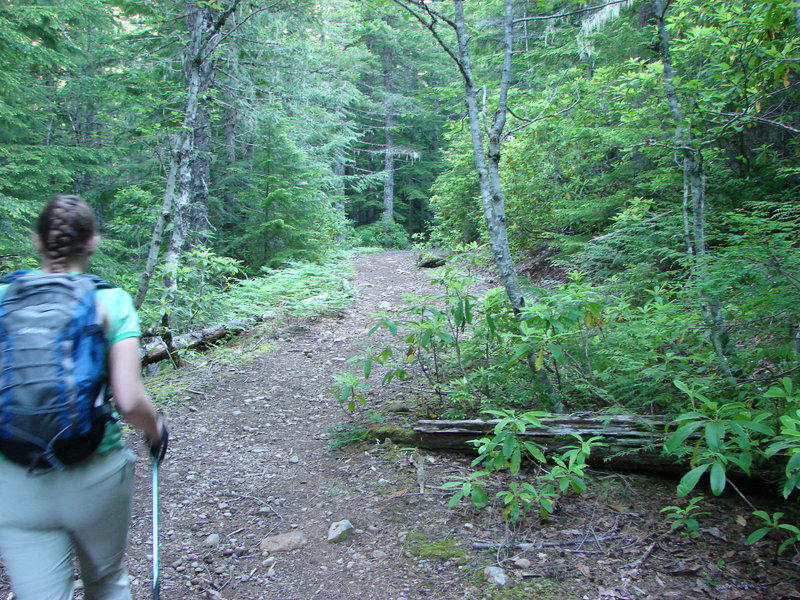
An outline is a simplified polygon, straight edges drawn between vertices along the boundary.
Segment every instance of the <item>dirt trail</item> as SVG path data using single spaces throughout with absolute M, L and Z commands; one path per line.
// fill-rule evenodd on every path
M 396 600 L 431 596 L 439 598 L 464 597 L 459 584 L 450 584 L 451 577 L 409 567 L 403 544 L 404 534 L 417 519 L 450 518 L 439 495 L 417 495 L 416 469 L 401 457 L 395 463 L 364 453 L 330 452 L 328 429 L 348 418 L 330 393 L 332 374 L 347 370 L 345 359 L 359 352 L 358 342 L 366 338 L 365 324 L 370 314 L 403 304 L 402 293 L 428 290 L 428 274 L 413 267 L 410 252 L 391 252 L 356 259 L 355 304 L 342 314 L 288 327 L 266 342 L 277 345 L 275 350 L 249 363 L 219 370 L 210 364 L 193 391 L 168 406 L 174 439 L 162 471 L 162 596 L 171 600 L 219 596 L 228 599 L 350 598 Z M 138 598 L 144 598 L 149 580 L 149 474 L 140 468 L 138 507 L 132 540 L 131 567 Z M 307 543 L 289 553 L 272 553 L 275 564 L 259 550 L 259 544 L 266 536 L 300 532 Z M 335 544 L 326 541 L 330 523 L 348 519 L 358 531 L 346 541 Z

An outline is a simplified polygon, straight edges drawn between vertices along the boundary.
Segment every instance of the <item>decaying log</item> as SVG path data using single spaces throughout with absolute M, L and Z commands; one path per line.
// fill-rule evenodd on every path
M 231 337 L 251 328 L 258 323 L 264 321 L 267 315 L 261 316 L 251 316 L 243 319 L 233 320 L 226 323 L 212 326 L 177 336 L 173 337 L 173 347 L 177 350 L 190 349 L 201 350 L 218 341 Z M 168 358 L 167 349 L 163 341 L 158 338 L 143 344 L 140 353 L 142 367 Z
M 592 466 L 631 471 L 640 471 L 681 475 L 687 472 L 689 456 L 684 461 L 663 453 L 663 443 L 668 435 L 667 427 L 672 421 L 666 416 L 614 415 L 591 413 L 574 413 L 548 416 L 539 418 L 542 428 L 530 428 L 523 434 L 519 434 L 521 439 L 533 441 L 543 446 L 545 455 L 560 451 L 578 442 L 571 434 L 578 434 L 585 440 L 598 435 L 605 446 L 594 447 L 586 462 Z M 493 434 L 494 427 L 499 420 L 420 420 L 402 441 L 429 449 L 476 453 L 476 447 L 469 441 Z M 750 477 L 758 481 L 773 482 L 779 480 L 782 467 L 778 461 L 768 468 L 754 469 Z M 737 477 L 736 471 L 729 471 L 729 475 Z M 690 440 L 699 438 L 699 434 L 695 434 Z
M 587 462 L 596 466 L 608 465 L 622 469 L 650 469 L 667 472 L 676 472 L 685 468 L 675 463 L 674 457 L 663 456 L 662 446 L 670 419 L 662 416 L 613 415 L 593 413 L 573 413 L 539 418 L 542 428 L 529 428 L 520 438 L 538 443 L 544 447 L 546 454 L 561 450 L 577 442 L 571 434 L 578 434 L 585 440 L 598 435 L 606 445 L 594 448 Z M 420 420 L 414 428 L 422 447 L 468 452 L 474 452 L 474 446 L 469 441 L 491 434 L 498 420 L 475 420 L 454 421 L 438 420 Z

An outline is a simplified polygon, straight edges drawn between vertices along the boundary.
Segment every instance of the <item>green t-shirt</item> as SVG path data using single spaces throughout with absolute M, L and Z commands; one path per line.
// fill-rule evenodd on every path
M 140 336 L 140 328 L 138 316 L 131 297 L 127 292 L 119 288 L 99 289 L 96 294 L 97 302 L 105 312 L 108 326 L 105 330 L 105 334 L 109 347 L 115 343 L 127 338 Z M 96 451 L 100 453 L 124 446 L 120 424 L 115 420 L 107 424 L 104 436 Z M 3 295 L 8 285 L 0 285 L 0 298 Z M 1 454 L 0 460 L 4 460 Z
M 133 305 L 132 299 L 128 293 L 119 288 L 97 290 L 97 303 L 105 310 L 108 318 L 108 326 L 105 332 L 109 347 L 115 343 L 127 338 L 140 336 L 140 329 L 138 315 Z M 115 419 L 107 424 L 104 437 L 98 447 L 97 452 L 105 452 L 112 449 L 124 447 L 120 424 Z

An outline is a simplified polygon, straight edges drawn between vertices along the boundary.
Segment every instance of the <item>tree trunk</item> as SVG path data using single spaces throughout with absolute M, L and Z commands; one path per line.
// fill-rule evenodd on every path
M 394 123 L 393 115 L 388 112 L 385 116 L 385 127 L 386 131 L 385 140 L 384 171 L 383 204 L 382 222 L 387 225 L 394 223 L 394 174 L 395 168 L 394 164 L 395 154 L 393 129 Z M 388 106 L 386 110 L 391 110 Z
M 209 59 L 220 37 L 220 32 L 227 19 L 237 8 L 239 0 L 234 0 L 225 12 L 218 16 L 215 22 L 210 22 L 211 8 L 199 6 L 194 1 L 186 0 L 185 5 L 187 26 L 189 30 L 189 41 L 185 51 L 184 64 L 186 76 L 186 98 L 181 129 L 171 150 L 170 169 L 161 210 L 152 237 L 146 265 L 134 300 L 137 307 L 143 303 L 157 262 L 164 230 L 169 220 L 173 225 L 165 260 L 166 273 L 164 282 L 168 297 L 174 297 L 177 292 L 175 275 L 187 238 L 187 225 L 190 216 L 189 212 L 194 190 L 193 166 L 196 156 L 196 135 L 201 94 L 207 90 L 215 68 L 214 61 Z M 163 318 L 164 326 L 169 327 L 169 314 Z
M 207 232 L 210 226 L 208 215 L 208 210 L 211 155 L 211 122 L 209 111 L 208 101 L 204 100 L 199 106 L 197 124 L 195 131 L 195 157 L 192 163 L 192 191 L 189 215 L 189 230 L 192 236 L 188 243 L 191 248 L 195 245 L 207 246 L 209 242 Z
M 176 276 L 181 256 L 187 244 L 190 231 L 192 202 L 198 185 L 205 186 L 205 182 L 198 182 L 195 176 L 198 172 L 202 174 L 202 169 L 197 172 L 198 146 L 198 132 L 202 127 L 200 102 L 202 96 L 208 89 L 216 65 L 207 52 L 215 47 L 223 21 L 212 24 L 212 17 L 217 11 L 206 6 L 200 6 L 189 0 L 185 3 L 190 39 L 185 55 L 187 94 L 183 123 L 184 137 L 177 159 L 177 191 L 174 195 L 172 215 L 172 229 L 165 259 L 165 272 L 164 283 L 168 298 L 173 298 L 178 294 Z M 169 312 L 164 317 L 164 326 L 169 330 Z M 235 8 L 235 2 L 230 11 Z
M 190 248 L 196 244 L 204 246 L 209 243 L 207 232 L 210 227 L 208 212 L 210 172 L 212 150 L 211 113 L 212 100 L 206 92 L 211 88 L 216 75 L 217 63 L 213 53 L 204 53 L 203 47 L 210 47 L 216 44 L 219 38 L 219 31 L 214 29 L 214 22 L 220 17 L 219 10 L 206 6 L 197 10 L 197 23 L 194 28 L 201 39 L 200 49 L 195 60 L 200 79 L 201 93 L 196 121 L 193 131 L 194 138 L 195 154 L 191 162 L 192 174 L 192 188 L 189 212 L 189 230 L 191 237 L 187 242 Z M 190 69 L 195 67 L 187 65 Z
M 703 158 L 701 149 L 693 147 L 691 136 L 680 110 L 671 58 L 669 39 L 664 20 L 666 11 L 662 7 L 662 0 L 654 0 L 654 7 L 656 15 L 665 91 L 672 120 L 675 124 L 674 141 L 682 158 L 684 183 L 684 233 L 689 253 L 697 257 L 704 256 L 706 247 L 705 234 L 705 179 Z M 691 219 L 687 213 L 691 206 Z
M 505 217 L 505 199 L 498 172 L 500 159 L 500 137 L 505 123 L 506 99 L 509 83 L 511 52 L 511 0 L 506 0 L 506 17 L 504 21 L 504 61 L 500 92 L 501 102 L 497 109 L 489 136 L 489 161 L 484 150 L 484 139 L 477 93 L 473 77 L 462 0 L 455 0 L 455 19 L 458 48 L 459 63 L 465 86 L 465 100 L 467 105 L 474 160 L 479 183 L 482 205 L 490 240 L 490 244 L 500 276 L 515 314 L 519 314 L 525 303 L 515 266 L 511 257 Z
M 458 44 L 459 65 L 465 85 L 465 98 L 467 106 L 474 158 L 481 196 L 481 200 L 495 262 L 514 313 L 518 319 L 522 319 L 525 300 L 511 254 L 508 238 L 505 210 L 505 197 L 499 173 L 501 155 L 502 133 L 506 122 L 507 98 L 511 72 L 513 11 L 511 0 L 506 0 L 503 27 L 504 56 L 498 104 L 488 134 L 488 147 L 485 153 L 481 114 L 475 85 L 472 73 L 463 6 L 463 0 L 455 0 L 455 26 Z M 545 370 L 536 367 L 534 353 L 529 351 L 528 362 L 533 374 L 549 396 L 552 412 L 562 413 L 564 409 L 560 396 L 550 382 Z
M 800 324 L 798 324 L 795 331 L 794 349 L 794 353 L 795 359 L 800 358 Z
M 796 16 L 796 22 L 798 33 L 799 35 L 800 33 L 800 0 L 796 0 L 795 14 Z
M 225 125 L 226 139 L 226 152 L 227 166 L 231 167 L 235 164 L 237 156 L 236 151 L 236 132 L 237 112 L 234 107 L 229 107 L 226 112 L 226 121 Z
M 684 242 L 687 250 L 687 254 L 694 255 L 694 250 L 692 240 L 690 208 L 690 191 L 688 165 L 684 160 L 683 169 L 683 198 L 682 209 Z
M 576 413 L 540 418 L 541 428 L 530 427 L 523 433 L 518 435 L 520 439 L 534 442 L 543 446 L 547 453 L 561 451 L 575 441 L 571 434 L 581 435 L 585 440 L 598 435 L 607 446 L 594 448 L 591 456 L 592 464 L 602 464 L 607 458 L 619 454 L 612 467 L 637 465 L 641 468 L 680 469 L 673 458 L 662 455 L 662 445 L 666 436 L 663 432 L 671 420 L 663 416 L 649 417 L 630 415 L 601 415 L 594 413 Z M 412 429 L 418 436 L 419 444 L 424 447 L 465 452 L 475 452 L 475 446 L 470 441 L 486 436 L 492 436 L 494 427 L 499 421 L 474 419 L 454 421 L 438 420 L 421 420 Z
M 200 95 L 203 88 L 203 74 L 204 22 L 203 11 L 192 2 L 186 2 L 186 19 L 189 30 L 189 41 L 185 50 L 184 65 L 186 73 L 186 99 L 180 133 L 176 136 L 170 158 L 170 168 L 161 208 L 151 240 L 147 260 L 134 300 L 134 306 L 140 307 L 144 301 L 154 272 L 167 222 L 172 222 L 173 226 L 165 259 L 166 272 L 164 283 L 168 297 L 174 297 L 177 292 L 175 274 L 186 240 L 186 230 L 192 193 L 192 166 L 195 156 L 195 135 Z M 165 313 L 163 320 L 165 326 L 169 328 L 169 313 Z
M 183 126 L 186 133 L 183 137 L 183 142 L 176 157 L 177 167 L 176 185 L 177 191 L 173 197 L 171 218 L 173 226 L 165 259 L 165 275 L 164 282 L 168 296 L 173 297 L 177 294 L 177 285 L 176 274 L 187 236 L 187 226 L 192 190 L 192 162 L 195 156 L 194 129 L 197 121 L 198 101 L 201 85 L 200 74 L 197 69 L 191 68 Z
M 182 137 L 186 133 L 182 133 L 177 136 L 173 149 L 170 153 L 170 166 L 161 209 L 157 218 L 152 236 L 147 259 L 134 299 L 134 305 L 138 311 L 145 299 L 158 258 L 165 228 L 170 219 L 175 188 L 178 165 L 178 153 L 177 148 L 183 145 Z
M 695 144 L 690 130 L 684 120 L 679 106 L 671 58 L 668 33 L 665 26 L 665 11 L 661 0 L 653 0 L 657 24 L 665 90 L 671 115 L 676 127 L 674 139 L 683 163 L 684 197 L 683 205 L 684 219 L 684 233 L 689 254 L 694 256 L 694 278 L 703 277 L 701 271 L 704 267 L 707 247 L 705 225 L 705 203 L 706 177 L 702 149 Z M 728 357 L 732 351 L 728 333 L 724 321 L 721 304 L 717 298 L 704 295 L 702 311 L 710 327 L 710 338 L 716 354 L 718 365 L 723 375 L 733 383 L 736 381 L 730 366 Z M 689 204 L 691 208 L 691 220 L 688 215 Z
M 333 165 L 334 181 L 333 207 L 341 216 L 344 223 L 346 216 L 346 209 L 345 205 L 346 195 L 344 176 L 345 176 L 345 162 L 343 149 L 339 148 L 334 151 L 334 161 Z M 337 241 L 341 242 L 345 240 L 344 230 L 337 232 Z
M 513 0 L 505 0 L 503 23 L 503 59 L 498 104 L 488 131 L 488 147 L 484 150 L 484 135 L 477 91 L 472 70 L 463 0 L 454 0 L 455 15 L 452 20 L 434 11 L 430 3 L 419 0 L 393 0 L 407 10 L 426 26 L 439 44 L 455 62 L 463 79 L 475 168 L 478 178 L 482 206 L 496 267 L 502 281 L 514 314 L 520 322 L 524 317 L 525 300 L 512 257 L 508 239 L 505 210 L 505 198 L 499 173 L 503 132 L 506 121 L 508 91 L 511 78 L 513 26 Z M 536 369 L 534 352 L 528 352 L 528 363 L 534 376 L 538 381 L 549 398 L 552 412 L 563 412 L 563 405 L 559 395 L 550 382 L 545 369 Z M 444 22 L 456 32 L 457 47 L 456 51 L 439 35 L 437 25 Z
M 392 98 L 394 71 L 394 64 L 392 48 L 387 42 L 383 52 L 384 84 L 385 99 L 384 104 L 384 126 L 385 132 L 384 165 L 383 210 L 382 222 L 387 225 L 394 223 L 394 190 L 395 168 L 394 164 L 395 158 L 394 135 L 394 118 L 392 102 Z
M 265 316 L 252 316 L 247 318 L 230 321 L 224 324 L 207 327 L 200 330 L 172 337 L 169 342 L 165 340 L 144 344 L 140 352 L 141 366 L 152 364 L 170 358 L 175 359 L 175 352 L 186 349 L 202 350 L 215 343 L 238 334 L 251 328 L 256 324 L 264 320 Z M 150 336 L 164 338 L 170 335 L 169 331 L 165 330 L 156 335 Z

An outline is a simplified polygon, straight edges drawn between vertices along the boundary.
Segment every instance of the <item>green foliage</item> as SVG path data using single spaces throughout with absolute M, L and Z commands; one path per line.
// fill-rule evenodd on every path
M 0 272 L 4 273 L 13 270 L 24 268 L 31 268 L 35 262 L 33 246 L 29 239 L 27 234 L 30 230 L 29 224 L 33 222 L 35 215 L 33 208 L 29 203 L 18 200 L 12 197 L 0 194 L 0 213 L 3 217 L 0 221 Z
M 466 564 L 467 554 L 463 549 L 459 548 L 456 540 L 451 538 L 433 541 L 429 541 L 424 533 L 412 531 L 408 535 L 404 543 L 404 548 L 407 553 L 418 560 L 424 560 L 436 562 L 446 562 L 450 561 L 456 564 Z
M 347 281 L 353 277 L 352 266 L 345 256 L 331 257 L 323 263 L 294 262 L 281 269 L 275 270 L 264 270 L 261 277 L 239 282 L 226 296 L 231 306 L 236 308 L 236 315 L 256 314 L 266 310 L 292 316 L 308 316 L 324 312 L 341 310 L 352 302 L 353 289 Z
M 607 445 L 599 441 L 601 436 L 594 436 L 585 441 L 579 434 L 571 433 L 570 437 L 576 438 L 576 445 L 566 446 L 560 456 L 553 456 L 552 460 L 556 464 L 540 479 L 554 482 L 554 487 L 562 494 L 570 490 L 576 493 L 582 493 L 586 488 L 586 460 L 589 456 L 593 448 Z
M 105 152 L 92 139 L 92 129 L 103 117 L 108 88 L 108 73 L 95 68 L 99 61 L 105 61 L 109 68 L 116 64 L 113 50 L 106 49 L 105 43 L 113 33 L 111 6 L 101 3 L 67 2 L 46 5 L 17 3 L 0 8 L 0 100 L 0 194 L 21 201 L 40 202 L 51 195 L 69 190 L 80 190 L 86 179 L 106 173 L 103 163 Z M 88 49 L 96 45 L 96 53 L 92 56 Z
M 375 430 L 376 425 L 384 425 L 385 419 L 379 414 L 375 412 L 370 412 L 368 416 L 371 424 L 359 423 L 351 421 L 336 424 L 327 430 L 329 437 L 329 450 L 339 450 L 345 446 L 365 441 L 367 433 Z M 391 427 L 382 427 L 379 431 L 392 431 Z M 392 438 L 397 439 L 397 429 L 394 429 Z
M 482 408 L 498 404 L 532 406 L 536 404 L 536 382 L 532 381 L 528 367 L 521 363 L 513 345 L 508 343 L 517 333 L 517 325 L 501 290 L 490 292 L 480 302 L 474 292 L 476 278 L 470 271 L 480 266 L 485 259 L 473 248 L 450 258 L 448 263 L 431 282 L 439 287 L 442 293 L 426 295 L 408 295 L 407 306 L 392 314 L 384 313 L 376 316 L 369 332 L 370 337 L 380 332 L 388 335 L 385 342 L 368 349 L 362 356 L 355 358 L 353 372 L 366 379 L 371 376 L 373 364 L 384 368 L 383 384 L 408 377 L 412 367 L 418 369 L 427 383 L 429 392 L 440 403 L 432 409 L 436 412 L 474 414 Z
M 464 257 L 454 257 L 434 281 L 443 292 L 437 294 L 408 297 L 408 306 L 392 314 L 380 315 L 369 334 L 385 331 L 391 340 L 370 350 L 355 362 L 366 367 L 364 374 L 368 378 L 373 362 L 386 368 L 385 383 L 396 376 L 407 377 L 410 366 L 417 364 L 440 405 L 437 410 L 473 414 L 485 407 L 536 407 L 538 389 L 528 370 L 528 361 L 537 369 L 548 369 L 562 395 L 570 399 L 571 406 L 583 408 L 616 407 L 680 412 L 680 397 L 672 382 L 678 379 L 698 389 L 715 389 L 729 384 L 718 369 L 717 356 L 706 335 L 706 320 L 698 305 L 697 288 L 660 285 L 643 291 L 644 295 L 635 302 L 615 280 L 605 285 L 592 284 L 583 274 L 573 273 L 569 282 L 552 289 L 529 287 L 529 296 L 537 300 L 528 303 L 518 321 L 510 311 L 503 290 L 492 290 L 479 299 L 473 291 L 473 277 L 461 262 Z M 786 360 L 785 348 L 761 349 L 760 361 Z M 748 388 L 742 388 L 740 397 L 720 402 L 746 402 Z M 736 360 L 742 370 L 748 366 L 744 360 Z M 786 318 L 785 327 L 789 326 L 794 318 Z M 771 331 L 762 327 L 762 335 Z
M 771 436 L 775 433 L 769 424 L 770 414 L 765 411 L 752 410 L 745 403 L 737 402 L 720 403 L 709 399 L 701 392 L 676 380 L 675 385 L 690 398 L 694 410 L 680 415 L 675 421 L 678 426 L 665 443 L 666 452 L 674 453 L 681 448 L 688 438 L 697 432 L 701 435 L 694 444 L 691 470 L 683 476 L 678 486 L 678 495 L 685 496 L 695 487 L 702 476 L 708 471 L 712 493 L 719 496 L 724 489 L 727 481 L 726 472 L 730 466 L 736 466 L 746 474 L 750 473 L 760 436 Z
M 368 389 L 361 379 L 352 373 L 348 372 L 343 374 L 333 374 L 336 383 L 334 387 L 336 398 L 341 405 L 346 406 L 347 410 L 351 412 L 355 410 L 357 402 L 363 406 L 366 406 L 366 398 L 363 392 Z M 365 367 L 367 373 L 369 370 L 369 366 Z
M 378 221 L 369 225 L 364 225 L 356 228 L 355 232 L 358 237 L 361 246 L 370 247 L 378 247 L 388 249 L 406 249 L 410 247 L 409 236 L 407 232 L 403 226 L 396 222 L 386 223 L 382 221 Z
M 791 379 L 786 377 L 763 393 L 763 400 L 757 408 L 741 402 L 721 403 L 708 398 L 705 390 L 675 380 L 675 385 L 689 397 L 693 410 L 679 416 L 675 421 L 677 427 L 664 444 L 668 453 L 679 454 L 691 451 L 691 468 L 681 479 L 678 485 L 678 496 L 685 496 L 697 486 L 703 476 L 708 474 L 710 489 L 717 496 L 725 489 L 729 470 L 732 466 L 749 475 L 752 466 L 764 466 L 778 457 L 785 462 L 782 494 L 787 500 L 800 482 L 800 398 L 796 393 Z M 770 515 L 761 509 L 752 513 L 766 523 L 750 534 L 746 543 L 753 544 L 772 531 L 788 537 L 777 547 L 776 556 L 784 551 L 790 544 L 800 541 L 800 530 L 796 524 L 780 523 L 781 511 Z M 673 510 L 673 517 L 682 519 L 681 523 L 689 529 L 688 514 Z M 694 506 L 691 501 L 686 511 Z
M 682 507 L 673 505 L 662 508 L 660 513 L 668 513 L 664 516 L 671 520 L 670 531 L 674 531 L 679 530 L 681 535 L 687 537 L 700 537 L 698 517 L 711 514 L 709 511 L 701 511 L 699 505 L 704 498 L 701 494 L 690 499 L 687 505 Z
M 446 169 L 436 180 L 432 188 L 433 194 L 430 201 L 435 217 L 432 237 L 434 241 L 449 246 L 456 246 L 480 240 L 485 237 L 483 213 L 481 207 L 477 179 L 474 172 L 474 161 L 471 150 L 466 139 L 451 134 L 452 141 L 451 146 L 444 158 Z
M 142 310 L 143 322 L 147 325 L 156 326 L 161 323 L 161 317 L 166 313 L 170 313 L 172 326 L 177 331 L 182 331 L 197 323 L 213 322 L 221 317 L 219 302 L 224 297 L 240 270 L 240 265 L 233 259 L 218 256 L 208 249 L 198 248 L 181 256 L 181 263 L 168 274 L 176 283 L 174 291 L 155 284 L 151 292 L 151 298 L 157 294 L 157 301 L 147 304 Z M 166 273 L 163 267 L 156 272 L 157 281 L 163 281 Z
M 523 459 L 542 463 L 546 462 L 542 445 L 518 438 L 530 428 L 543 428 L 538 418 L 546 413 L 532 411 L 518 415 L 508 410 L 503 411 L 487 410 L 486 414 L 498 419 L 497 423 L 494 427 L 494 435 L 490 437 L 485 437 L 472 441 L 478 452 L 477 458 L 473 460 L 472 466 L 481 465 L 483 469 L 488 472 L 506 470 L 512 475 L 519 475 Z
M 693 489 L 707 472 L 712 493 L 719 496 L 725 488 L 728 470 L 733 466 L 748 475 L 753 465 L 761 465 L 777 455 L 787 458 L 783 494 L 787 499 L 798 483 L 798 468 L 800 464 L 797 429 L 800 422 L 797 411 L 800 406 L 800 399 L 793 394 L 793 385 L 789 377 L 781 379 L 780 386 L 773 386 L 763 394 L 764 401 L 757 409 L 743 402 L 719 402 L 708 398 L 705 390 L 675 380 L 676 387 L 689 397 L 693 410 L 682 414 L 675 420 L 676 428 L 665 443 L 665 451 L 678 455 L 691 451 L 691 469 L 682 478 L 678 486 L 679 495 L 684 496 Z
M 33 252 L 24 252 L 28 218 L 50 194 L 79 192 L 98 210 L 104 242 L 94 264 L 105 277 L 135 287 L 162 199 L 176 136 L 183 124 L 186 96 L 183 62 L 187 43 L 185 10 L 215 11 L 216 3 L 158 6 L 151 2 L 122 3 L 63 1 L 36 6 L 26 2 L 0 7 L 0 255 L 3 267 L 29 266 Z M 384 107 L 382 92 L 371 98 L 373 76 L 380 81 L 382 66 L 363 59 L 380 48 L 362 36 L 361 10 L 336 3 L 293 2 L 275 5 L 266 10 L 243 6 L 238 26 L 225 30 L 206 65 L 213 70 L 211 87 L 201 96 L 197 143 L 207 135 L 207 146 L 198 147 L 193 167 L 193 202 L 209 219 L 201 242 L 218 256 L 234 258 L 249 277 L 258 276 L 261 266 L 278 267 L 297 260 L 318 261 L 346 238 L 351 225 L 344 211 L 350 200 L 383 183 L 380 164 L 368 165 L 383 135 L 373 122 L 372 109 Z M 429 51 L 435 46 L 401 20 L 378 33 L 413 48 L 413 53 L 399 47 L 397 56 L 414 63 L 398 67 L 392 105 L 397 115 L 397 141 L 403 149 L 395 164 L 396 219 L 415 231 L 423 231 L 428 218 L 427 191 L 439 167 L 438 138 L 443 118 L 432 93 L 442 61 Z M 387 241 L 394 247 L 405 247 L 403 228 L 398 226 Z M 210 164 L 208 173 L 200 173 L 194 166 Z M 413 84 L 405 73 L 416 73 Z
M 454 476 L 447 476 L 452 480 L 441 485 L 442 489 L 447 490 L 456 490 L 447 505 L 451 508 L 455 507 L 462 499 L 469 499 L 477 510 L 489 504 L 489 498 L 485 488 L 487 483 L 484 479 L 488 474 L 483 471 L 478 471 L 462 477 Z
M 794 490 L 800 488 L 800 396 L 793 389 L 792 381 L 787 377 L 781 380 L 781 387 L 774 386 L 765 393 L 765 397 L 783 400 L 779 403 L 785 406 L 785 413 L 778 416 L 780 432 L 772 438 L 772 442 L 764 451 L 765 457 L 770 458 L 779 455 L 787 459 L 785 469 L 785 481 L 782 491 L 784 498 L 788 498 Z
M 586 489 L 586 460 L 594 447 L 603 445 L 596 436 L 585 441 L 579 434 L 572 434 L 577 443 L 573 445 L 567 445 L 551 455 L 553 466 L 531 477 L 521 466 L 526 463 L 546 464 L 544 447 L 521 437 L 529 428 L 543 428 L 538 418 L 546 413 L 529 411 L 520 415 L 508 410 L 502 411 L 489 410 L 485 413 L 498 419 L 491 435 L 473 441 L 479 455 L 471 463 L 481 469 L 465 477 L 452 477 L 453 481 L 443 484 L 442 489 L 456 490 L 449 503 L 451 507 L 468 498 L 477 510 L 488 504 L 487 479 L 494 471 L 507 473 L 508 484 L 496 494 L 504 505 L 503 515 L 514 522 L 534 507 L 544 519 L 555 511 L 555 501 L 569 491 L 580 493 Z
M 686 494 L 708 477 L 713 494 L 728 490 L 728 473 L 773 460 L 785 467 L 782 494 L 788 499 L 800 483 L 800 417 L 795 374 L 800 358 L 800 251 L 800 151 L 796 134 L 799 62 L 796 17 L 786 1 L 674 0 L 666 12 L 674 78 L 666 83 L 652 23 L 640 23 L 639 7 L 626 8 L 593 33 L 576 35 L 583 16 L 528 22 L 515 36 L 507 126 L 500 165 L 511 245 L 520 258 L 548 254 L 569 280 L 529 287 L 521 321 L 512 312 L 502 289 L 476 293 L 473 265 L 458 257 L 437 275 L 442 292 L 410 297 L 404 310 L 380 316 L 372 333 L 388 337 L 355 361 L 358 371 L 340 377 L 338 397 L 348 409 L 361 404 L 373 367 L 385 367 L 385 382 L 419 371 L 427 382 L 429 413 L 475 415 L 484 409 L 529 411 L 539 407 L 541 391 L 528 366 L 545 371 L 571 409 L 632 409 L 678 416 L 666 447 L 692 462 L 679 490 Z M 194 133 L 210 136 L 196 163 L 208 162 L 208 174 L 196 173 L 193 201 L 208 214 L 207 249 L 185 254 L 176 272 L 178 294 L 167 297 L 158 272 L 141 320 L 149 326 L 168 310 L 180 327 L 269 311 L 305 315 L 340 308 L 351 300 L 343 266 L 319 266 L 339 243 L 406 248 L 409 233 L 425 232 L 434 245 L 487 240 L 469 136 L 463 117 L 463 84 L 432 38 L 391 3 L 293 2 L 258 10 L 242 5 L 236 28 L 224 31 L 213 56 L 214 82 L 200 100 L 203 122 Z M 51 1 L 0 5 L 0 266 L 4 270 L 35 265 L 27 231 L 42 201 L 56 193 L 81 192 L 97 211 L 104 241 L 92 264 L 102 276 L 129 289 L 136 287 L 165 190 L 175 135 L 181 130 L 185 106 L 185 8 L 214 9 L 214 2 L 176 4 Z M 497 106 L 498 2 L 466 3 L 475 81 L 486 90 L 483 109 L 488 116 Z M 682 128 L 703 163 L 706 241 L 702 256 L 686 252 L 693 208 L 686 206 L 675 128 Z M 502 498 L 511 514 L 548 503 L 550 488 L 519 485 Z M 385 151 L 394 147 L 395 222 L 387 228 L 380 219 Z M 580 461 L 566 456 L 550 470 L 552 494 L 581 486 Z M 493 448 L 509 470 L 517 459 L 502 448 L 520 447 L 511 427 Z M 485 477 L 460 482 L 462 497 L 482 502 Z M 664 91 L 674 82 L 679 124 Z
M 154 292 L 142 310 L 144 326 L 159 325 L 162 310 L 178 307 L 179 311 L 171 313 L 180 320 L 180 327 L 188 327 L 192 324 L 219 323 L 234 319 L 271 313 L 277 318 L 289 316 L 304 317 L 342 309 L 352 301 L 352 289 L 347 281 L 352 275 L 352 266 L 342 257 L 332 257 L 322 263 L 294 263 L 280 270 L 264 270 L 261 276 L 250 279 L 239 279 L 235 276 L 241 272 L 235 260 L 214 255 L 210 250 L 198 250 L 185 255 L 192 263 L 182 263 L 178 270 L 178 298 L 165 299 L 163 292 L 158 303 L 152 301 L 158 295 Z M 164 289 L 156 281 L 153 292 Z
M 746 540 L 747 544 L 754 544 L 772 532 L 786 538 L 776 548 L 776 556 L 782 554 L 789 546 L 800 542 L 800 529 L 795 525 L 788 523 L 780 523 L 784 513 L 780 512 L 776 512 L 771 515 L 767 512 L 762 510 L 755 510 L 752 515 L 760 518 L 764 523 L 762 526 L 752 532 Z

